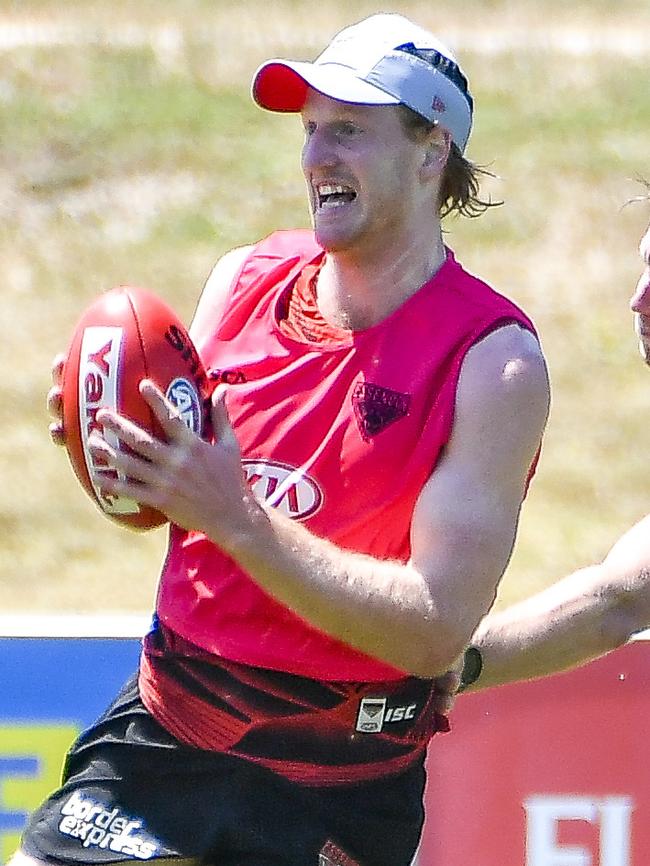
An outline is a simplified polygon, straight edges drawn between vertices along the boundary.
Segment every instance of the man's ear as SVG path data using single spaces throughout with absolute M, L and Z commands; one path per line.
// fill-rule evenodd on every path
M 451 135 L 446 129 L 436 126 L 430 132 L 425 145 L 424 158 L 422 164 L 423 177 L 427 178 L 439 176 L 442 172 L 449 156 L 452 141 Z

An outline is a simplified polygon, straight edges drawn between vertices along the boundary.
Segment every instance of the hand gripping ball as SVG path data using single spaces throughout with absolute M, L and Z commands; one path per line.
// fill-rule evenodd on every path
M 149 290 L 130 286 L 119 286 L 104 293 L 86 309 L 74 330 L 64 367 L 63 384 L 63 425 L 66 447 L 73 469 L 83 488 L 104 514 L 113 520 L 132 529 L 147 530 L 168 522 L 166 516 L 156 510 L 127 498 L 102 494 L 94 480 L 103 473 L 114 472 L 112 468 L 97 462 L 88 449 L 88 439 L 92 431 L 100 426 L 95 418 L 100 407 L 110 408 L 127 417 L 158 438 L 165 438 L 150 408 L 139 393 L 139 384 L 143 378 L 151 379 L 163 391 L 190 429 L 202 436 L 206 433 L 208 381 L 205 371 L 185 327 L 169 306 Z M 106 439 L 116 447 L 119 443 L 108 430 L 104 432 Z

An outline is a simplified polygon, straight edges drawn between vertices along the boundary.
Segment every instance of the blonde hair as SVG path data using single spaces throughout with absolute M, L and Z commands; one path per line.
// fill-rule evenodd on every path
M 465 158 L 461 153 L 456 144 L 452 142 L 448 159 L 442 177 L 438 204 L 439 214 L 441 218 L 455 212 L 461 215 L 473 218 L 479 216 L 489 209 L 501 205 L 502 201 L 494 201 L 479 196 L 481 176 L 496 177 L 493 173 Z M 400 104 L 399 109 L 400 118 L 404 129 L 409 137 L 416 140 L 437 126 L 436 122 L 430 121 L 406 106 Z

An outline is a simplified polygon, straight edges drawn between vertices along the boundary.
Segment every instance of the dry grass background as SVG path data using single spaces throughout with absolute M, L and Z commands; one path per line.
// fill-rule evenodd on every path
M 160 291 L 188 320 L 200 287 L 216 257 L 234 244 L 251 241 L 274 227 L 308 223 L 298 162 L 300 131 L 295 119 L 266 115 L 250 103 L 247 86 L 258 63 L 270 56 L 312 57 L 351 16 L 342 3 L 164 1 L 66 2 L 23 0 L 0 7 L 0 253 L 3 273 L 0 402 L 0 611 L 146 611 L 152 603 L 156 574 L 164 548 L 164 532 L 132 535 L 103 519 L 78 488 L 64 456 L 49 444 L 44 406 L 51 356 L 63 347 L 82 308 L 100 291 L 120 282 L 140 283 Z M 478 112 L 468 155 L 499 173 L 488 189 L 507 204 L 475 221 L 449 221 L 447 238 L 465 264 L 522 304 L 537 322 L 548 358 L 555 397 L 539 472 L 525 508 L 516 554 L 504 579 L 499 605 L 517 599 L 603 553 L 620 530 L 650 507 L 650 473 L 646 435 L 650 374 L 638 360 L 627 302 L 640 270 L 636 247 L 649 215 L 646 205 L 622 205 L 641 190 L 633 178 L 649 173 L 647 32 L 650 18 L 646 0 L 559 2 L 441 1 L 437 3 L 395 2 L 390 5 L 436 31 L 458 51 L 473 86 Z M 362 1 L 355 6 L 355 19 L 379 8 Z

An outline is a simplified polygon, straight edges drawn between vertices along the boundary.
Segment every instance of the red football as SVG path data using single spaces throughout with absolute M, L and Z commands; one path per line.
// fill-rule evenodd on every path
M 147 378 L 153 380 L 176 407 L 189 428 L 201 435 L 205 432 L 204 402 L 209 393 L 205 371 L 185 327 L 169 306 L 150 291 L 138 287 L 120 286 L 104 293 L 88 307 L 75 328 L 64 367 L 63 386 L 63 425 L 67 451 L 73 468 L 84 489 L 106 515 L 129 528 L 144 530 L 164 524 L 168 519 L 160 512 L 126 498 L 103 495 L 93 482 L 93 477 L 113 470 L 93 459 L 88 448 L 88 438 L 93 429 L 100 427 L 95 417 L 100 408 L 108 407 L 129 418 L 159 438 L 164 436 L 150 409 L 138 391 L 141 380 Z M 114 446 L 119 441 L 107 430 L 104 437 Z

